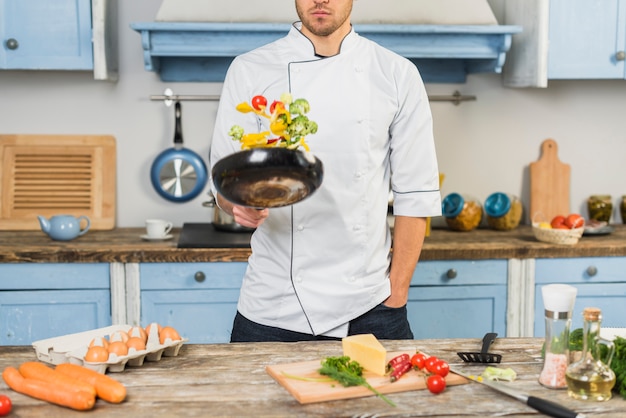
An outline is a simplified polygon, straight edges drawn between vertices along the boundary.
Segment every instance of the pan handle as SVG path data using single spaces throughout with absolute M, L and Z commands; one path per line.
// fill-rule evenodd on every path
M 176 100 L 175 105 L 175 120 L 174 143 L 176 145 L 183 145 L 182 126 L 182 111 L 180 102 Z

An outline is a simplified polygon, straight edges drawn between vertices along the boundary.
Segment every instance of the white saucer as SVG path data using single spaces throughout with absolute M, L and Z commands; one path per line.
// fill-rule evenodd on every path
M 143 239 L 149 241 L 164 241 L 173 238 L 173 235 L 171 234 L 166 235 L 162 237 L 151 237 L 145 234 L 140 236 Z

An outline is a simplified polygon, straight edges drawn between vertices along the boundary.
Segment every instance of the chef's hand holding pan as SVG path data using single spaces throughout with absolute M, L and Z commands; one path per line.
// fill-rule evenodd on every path
M 261 209 L 236 205 L 230 202 L 218 194 L 217 199 L 218 206 L 227 213 L 231 214 L 237 223 L 245 227 L 256 228 L 262 224 L 269 215 L 269 209 L 265 208 Z

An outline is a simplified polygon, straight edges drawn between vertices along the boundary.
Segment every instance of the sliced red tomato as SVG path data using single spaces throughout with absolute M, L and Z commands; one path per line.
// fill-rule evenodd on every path
M 274 111 L 277 105 L 279 105 L 279 104 L 284 107 L 284 104 L 282 102 L 278 101 L 274 100 L 270 106 L 269 111 L 271 114 L 275 112 Z
M 259 95 L 252 97 L 251 103 L 252 107 L 256 110 L 260 111 L 261 110 L 267 106 L 267 100 L 264 96 L 260 95 Z

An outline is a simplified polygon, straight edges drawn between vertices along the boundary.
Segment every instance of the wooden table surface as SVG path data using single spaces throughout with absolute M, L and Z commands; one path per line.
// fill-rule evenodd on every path
M 13 416 L 54 418 L 127 416 L 132 417 L 385 417 L 393 416 L 416 417 L 476 417 L 495 416 L 518 417 L 543 416 L 533 409 L 516 400 L 477 383 L 448 387 L 442 394 L 434 395 L 425 390 L 388 394 L 397 407 L 391 407 L 376 396 L 301 405 L 264 371 L 267 365 L 316 360 L 341 354 L 341 342 L 315 342 L 311 343 L 264 343 L 197 345 L 183 345 L 178 357 L 165 357 L 157 362 L 147 362 L 141 367 L 127 367 L 124 372 L 110 374 L 127 386 L 127 401 L 115 406 L 99 399 L 94 410 L 87 412 L 78 412 L 26 397 L 8 389 L 4 381 L 0 382 L 0 393 L 8 394 L 13 402 Z M 565 390 L 552 390 L 541 387 L 537 381 L 541 366 L 540 351 L 543 340 L 535 338 L 502 338 L 495 341 L 489 352 L 503 354 L 503 362 L 498 366 L 514 368 L 519 378 L 509 386 L 532 395 L 548 399 L 590 417 L 617 418 L 626 416 L 626 401 L 617 395 L 607 402 L 586 402 L 569 398 Z M 381 341 L 387 350 L 413 352 L 418 349 L 446 360 L 452 365 L 474 374 L 480 374 L 486 365 L 466 366 L 456 356 L 456 351 L 478 351 L 482 339 L 446 339 L 442 340 L 429 340 Z M 28 346 L 12 347 L 0 347 L 0 367 L 17 366 L 22 362 L 36 360 L 34 350 Z
M 145 232 L 143 228 L 117 228 L 110 231 L 90 231 L 83 236 L 69 242 L 53 241 L 41 231 L 0 231 L 0 263 L 90 262 L 113 262 L 128 263 L 151 262 L 188 262 L 247 261 L 250 252 L 250 248 L 177 248 L 180 230 L 174 230 L 172 239 L 168 241 L 150 242 L 142 240 L 140 236 Z M 533 258 L 626 256 L 626 225 L 618 224 L 612 234 L 603 236 L 585 236 L 575 245 L 556 245 L 540 242 L 535 239 L 530 226 L 521 226 L 511 231 L 499 231 L 480 229 L 468 232 L 457 232 L 444 229 L 435 229 L 425 241 L 420 260 L 439 260 Z

